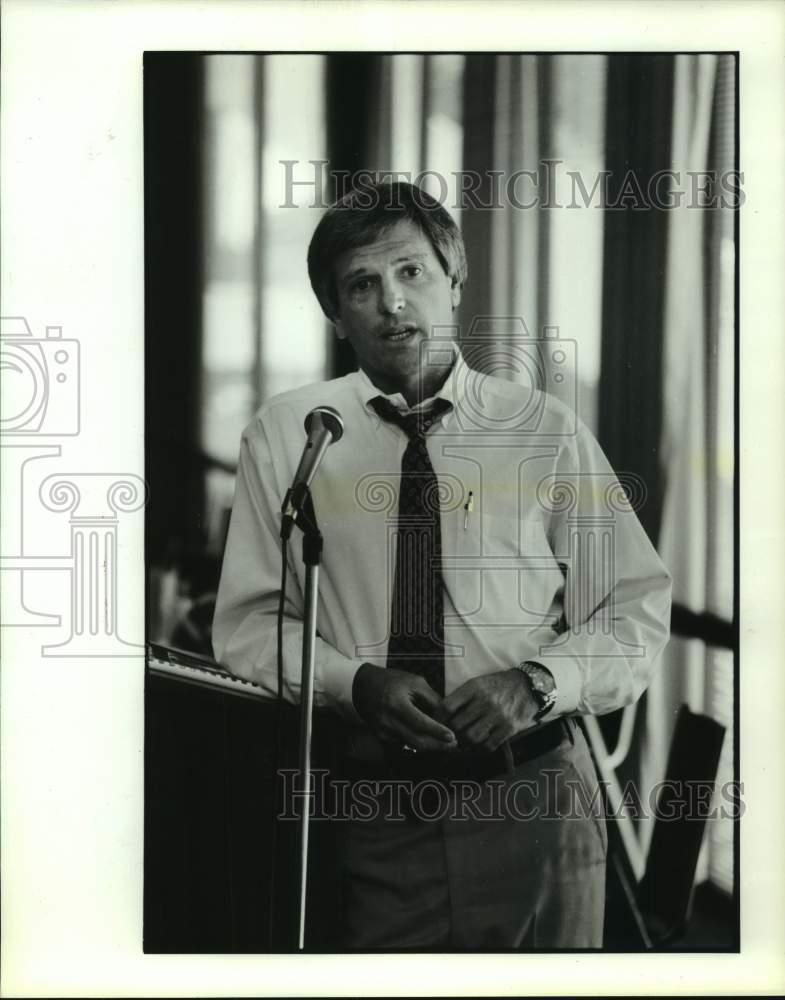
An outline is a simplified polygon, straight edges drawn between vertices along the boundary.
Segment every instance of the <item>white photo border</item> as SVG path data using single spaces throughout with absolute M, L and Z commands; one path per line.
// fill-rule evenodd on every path
M 782 632 L 784 479 L 782 461 L 785 290 L 785 136 L 785 5 L 781 2 L 469 2 L 254 2 L 246 0 L 3 0 L 1 134 L 2 314 L 25 317 L 39 339 L 50 326 L 79 341 L 82 353 L 80 433 L 60 442 L 63 476 L 80 477 L 80 497 L 97 485 L 91 470 L 109 470 L 117 481 L 144 476 L 143 411 L 144 349 L 142 61 L 145 51 L 395 50 L 498 51 L 738 51 L 740 55 L 740 150 L 746 200 L 740 219 L 740 442 L 741 772 L 746 810 L 741 835 L 741 952 L 737 954 L 634 954 L 350 956 L 169 956 L 142 954 L 143 749 L 144 617 L 143 514 L 132 503 L 116 515 L 120 551 L 135 568 L 121 580 L 127 598 L 118 638 L 131 652 L 64 659 L 42 656 L 39 629 L 24 626 L 2 630 L 2 994 L 7 996 L 572 995 L 777 993 L 785 990 L 785 814 L 781 707 L 785 701 L 785 652 Z M 21 503 L 21 488 L 3 476 L 3 511 Z

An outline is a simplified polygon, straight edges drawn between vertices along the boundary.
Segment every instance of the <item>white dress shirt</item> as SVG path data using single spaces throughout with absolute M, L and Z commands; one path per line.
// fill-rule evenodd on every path
M 596 440 L 570 409 L 548 394 L 472 370 L 457 352 L 455 365 L 438 395 L 453 406 L 428 432 L 428 449 L 440 486 L 446 695 L 472 677 L 510 668 L 527 659 L 545 664 L 556 680 L 558 695 L 552 715 L 577 712 L 603 714 L 636 700 L 647 686 L 669 632 L 671 578 L 648 539 Z M 334 708 L 358 722 L 351 695 L 354 674 L 363 662 L 385 666 L 394 573 L 398 482 L 407 438 L 401 427 L 382 421 L 368 403 L 382 394 L 362 371 L 281 394 L 262 405 L 242 436 L 235 497 L 214 618 L 213 641 L 216 658 L 233 673 L 264 687 L 274 697 L 277 682 L 276 621 L 280 580 L 280 507 L 299 462 L 305 440 L 304 417 L 317 405 L 333 406 L 344 418 L 344 436 L 328 448 L 311 489 L 324 547 L 319 582 L 315 683 L 316 706 Z M 284 698 L 299 702 L 304 578 L 299 530 L 291 538 L 283 636 Z M 401 394 L 386 396 L 399 409 L 408 409 Z

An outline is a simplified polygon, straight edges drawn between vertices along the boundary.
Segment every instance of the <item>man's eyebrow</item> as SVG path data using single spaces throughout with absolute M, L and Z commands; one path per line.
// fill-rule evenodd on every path
M 356 277 L 367 273 L 367 269 L 361 266 L 361 267 L 355 269 L 340 277 L 340 284 L 344 285 L 348 283 Z
M 424 253 L 415 251 L 410 253 L 403 254 L 392 261 L 393 264 L 414 260 L 420 262 L 426 262 L 428 256 Z M 368 270 L 363 264 L 339 278 L 341 285 L 347 284 L 356 277 L 367 274 Z

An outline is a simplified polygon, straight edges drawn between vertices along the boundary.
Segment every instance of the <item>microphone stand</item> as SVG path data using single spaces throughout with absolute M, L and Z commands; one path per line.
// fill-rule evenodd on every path
M 318 576 L 323 544 L 323 538 L 316 524 L 309 490 L 305 486 L 305 500 L 295 522 L 303 532 L 303 560 L 306 570 L 304 600 L 304 616 L 302 649 L 299 760 L 300 777 L 304 784 L 302 798 L 303 807 L 299 830 L 299 902 L 298 949 L 303 951 L 305 940 L 306 903 L 308 862 L 309 826 L 312 789 L 311 758 L 317 608 L 318 594 Z

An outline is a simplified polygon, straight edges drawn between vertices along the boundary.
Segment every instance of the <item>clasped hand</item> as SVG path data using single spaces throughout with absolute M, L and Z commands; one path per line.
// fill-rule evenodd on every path
M 353 697 L 357 711 L 382 740 L 408 744 L 419 751 L 448 750 L 463 746 L 494 751 L 506 740 L 533 723 L 537 707 L 524 677 L 518 671 L 506 670 L 470 679 L 442 700 L 421 676 L 405 671 L 374 666 L 366 663 L 359 668 L 354 680 Z

